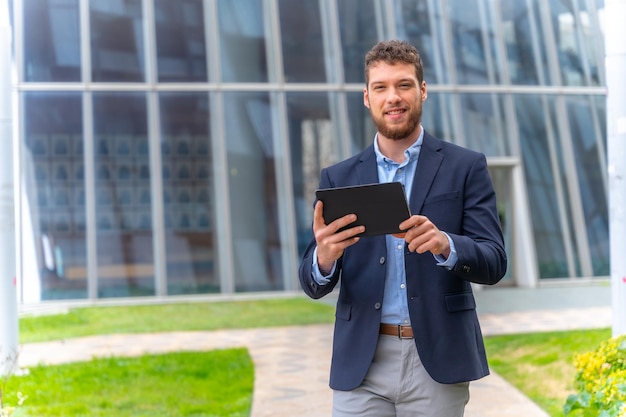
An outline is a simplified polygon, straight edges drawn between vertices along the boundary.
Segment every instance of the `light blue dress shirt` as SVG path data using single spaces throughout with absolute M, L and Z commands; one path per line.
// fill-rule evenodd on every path
M 383 323 L 410 325 L 410 321 L 407 302 L 407 291 L 404 255 L 406 240 L 386 234 L 386 272 L 381 321 Z M 405 159 L 402 163 L 397 163 L 383 155 L 379 148 L 377 138 L 374 142 L 374 148 L 376 155 L 379 183 L 398 182 L 403 184 L 408 200 L 410 195 L 423 139 L 423 128 L 418 140 L 404 152 Z
M 397 238 L 391 235 L 386 235 L 386 272 L 383 298 L 381 323 L 410 325 L 410 320 L 407 302 L 407 288 L 404 253 L 406 242 L 401 238 Z M 378 145 L 377 136 L 374 141 L 374 149 L 376 154 L 378 179 L 380 183 L 393 182 L 401 182 L 409 200 L 412 188 L 424 133 L 423 127 L 417 141 L 405 151 L 405 160 L 399 164 L 388 158 L 381 153 Z M 435 255 L 438 265 L 450 269 L 454 266 L 457 260 L 457 256 L 453 241 L 446 235 L 450 243 L 451 251 L 449 258 Z M 322 286 L 329 282 L 329 276 L 333 274 L 336 263 L 327 277 L 322 275 L 317 264 L 317 248 L 313 257 L 313 278 Z

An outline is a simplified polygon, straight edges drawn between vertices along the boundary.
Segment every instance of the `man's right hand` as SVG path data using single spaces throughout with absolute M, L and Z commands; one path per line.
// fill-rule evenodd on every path
M 331 271 L 335 261 L 341 257 L 345 249 L 359 241 L 357 235 L 364 232 L 365 226 L 357 226 L 338 232 L 342 228 L 356 221 L 356 214 L 348 214 L 326 225 L 323 216 L 323 205 L 322 201 L 317 201 L 314 211 L 313 226 L 313 230 L 317 246 L 317 256 L 318 266 L 322 274 L 326 275 Z

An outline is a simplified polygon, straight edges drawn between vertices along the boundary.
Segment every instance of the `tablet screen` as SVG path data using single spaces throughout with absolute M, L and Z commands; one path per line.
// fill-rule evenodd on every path
M 387 234 L 401 233 L 403 231 L 398 228 L 399 224 L 411 216 L 403 186 L 400 182 L 391 182 L 325 189 L 318 189 L 315 196 L 324 203 L 323 210 L 323 217 L 327 224 L 347 214 L 355 213 L 358 220 L 343 229 L 361 225 L 365 225 L 365 232 L 360 236 L 369 236 Z

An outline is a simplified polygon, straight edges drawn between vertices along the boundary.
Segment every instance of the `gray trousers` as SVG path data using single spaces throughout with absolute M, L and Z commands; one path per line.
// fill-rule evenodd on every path
M 414 339 L 401 339 L 396 336 L 380 335 L 374 360 L 361 386 L 351 391 L 333 391 L 333 417 L 463 417 L 465 406 L 469 400 L 469 382 L 454 384 L 440 384 L 433 380 L 425 370 L 418 355 Z

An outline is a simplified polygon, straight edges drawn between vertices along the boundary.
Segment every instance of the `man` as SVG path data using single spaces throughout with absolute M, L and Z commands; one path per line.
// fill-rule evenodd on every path
M 421 125 L 422 105 L 427 96 L 421 60 L 414 47 L 403 41 L 387 41 L 376 44 L 365 56 L 364 105 L 369 109 L 377 131 L 374 143 L 362 152 L 321 172 L 320 189 L 397 180 L 404 184 L 412 216 L 398 226 L 406 233 L 395 235 L 359 237 L 365 227 L 357 226 L 338 231 L 357 220 L 352 213 L 327 224 L 323 218 L 323 202 L 317 201 L 314 208 L 313 228 L 314 238 L 306 249 L 300 266 L 299 279 L 304 292 L 316 299 L 328 294 L 341 281 L 337 304 L 330 382 L 333 393 L 333 417 L 396 416 L 461 417 L 469 397 L 469 381 L 486 376 L 489 372 L 470 282 L 494 285 L 504 276 L 507 262 L 496 206 L 496 199 L 484 155 L 440 140 L 426 133 Z

